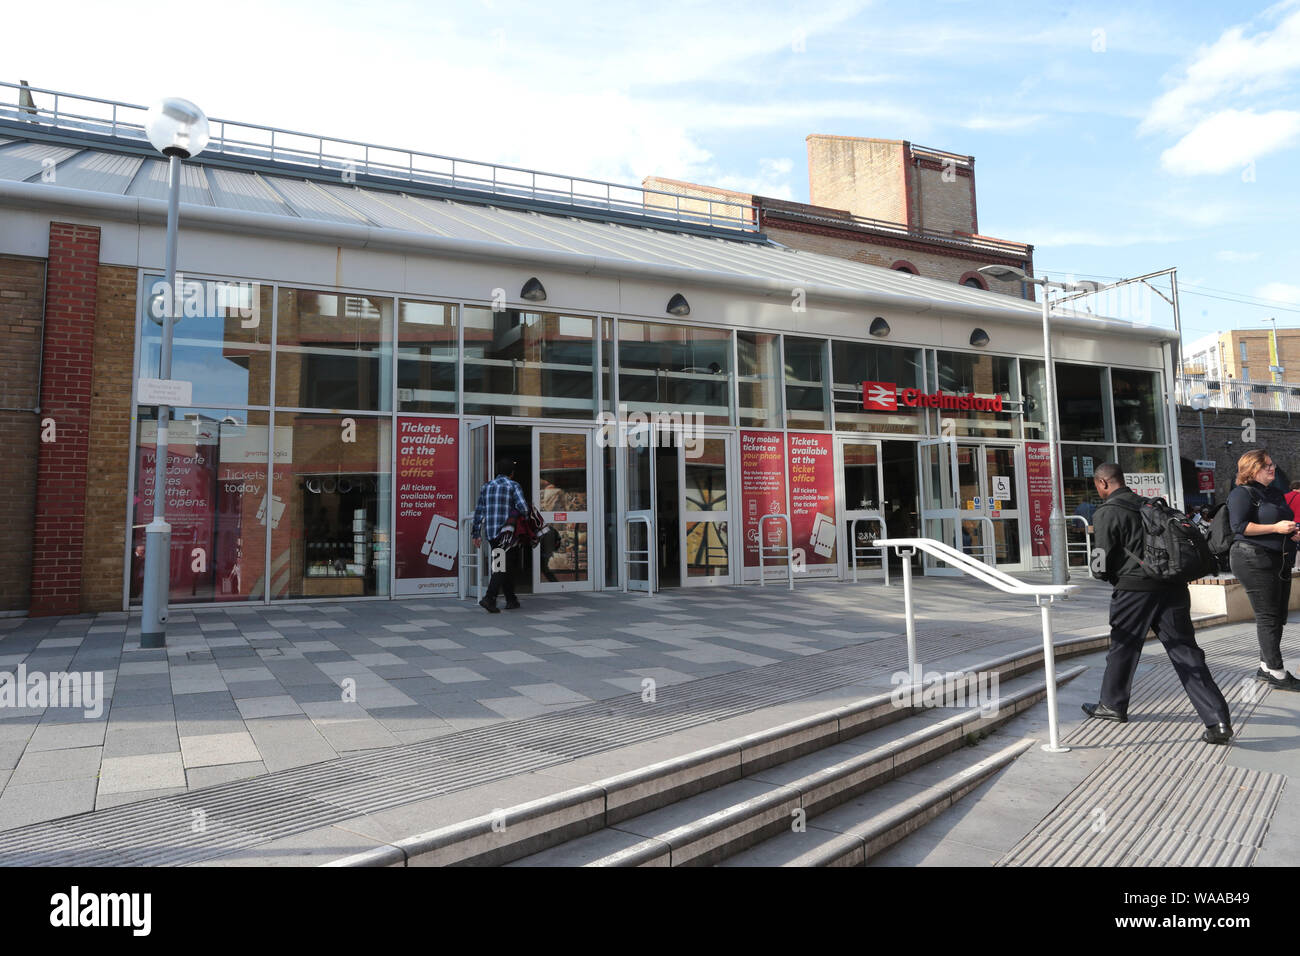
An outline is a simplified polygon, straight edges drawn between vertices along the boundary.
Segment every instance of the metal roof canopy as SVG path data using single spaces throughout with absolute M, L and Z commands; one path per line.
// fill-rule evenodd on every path
M 181 214 L 185 227 L 456 259 L 503 261 L 585 274 L 724 288 L 764 296 L 788 296 L 803 288 L 808 305 L 870 306 L 915 313 L 942 313 L 1025 325 L 1042 322 L 1039 303 L 773 244 L 760 236 L 700 230 L 674 222 L 662 224 L 564 206 L 552 208 L 496 196 L 445 196 L 416 184 L 349 183 L 293 165 L 258 161 L 255 166 L 203 154 L 185 165 L 184 192 Z M 166 204 L 152 181 L 158 164 L 149 148 L 116 142 L 0 121 L 0 129 L 22 137 L 0 145 L 0 203 L 28 208 L 68 208 L 118 221 L 165 224 Z M 1139 337 L 1156 342 L 1177 340 L 1175 330 L 1061 310 L 1054 314 L 1053 325 L 1069 331 Z M 53 160 L 54 182 L 42 182 L 43 167 L 17 151 L 47 150 Z M 124 175 L 134 157 L 143 159 L 132 176 Z

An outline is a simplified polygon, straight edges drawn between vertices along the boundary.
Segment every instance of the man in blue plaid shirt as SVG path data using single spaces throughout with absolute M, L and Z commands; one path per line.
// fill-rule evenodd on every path
M 471 532 L 474 548 L 480 548 L 481 533 L 485 533 L 490 545 L 499 537 L 513 510 L 520 517 L 528 515 L 529 509 L 518 483 L 513 480 L 515 462 L 506 456 L 497 461 L 497 476 L 481 488 L 473 517 Z M 485 596 L 479 603 L 488 613 L 499 613 L 496 603 L 497 593 L 504 592 L 507 610 L 520 608 L 507 565 L 502 562 L 503 571 L 493 570 Z

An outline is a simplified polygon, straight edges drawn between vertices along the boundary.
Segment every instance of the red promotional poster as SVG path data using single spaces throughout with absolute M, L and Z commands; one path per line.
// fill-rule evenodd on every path
M 759 567 L 759 522 L 764 514 L 786 513 L 785 446 L 781 432 L 741 431 L 741 491 L 744 537 L 744 567 L 753 569 Z M 767 547 L 777 549 L 769 555 L 783 557 L 786 543 L 784 521 L 772 519 L 763 528 Z M 784 574 L 784 564 L 776 568 Z
M 395 560 L 395 593 L 400 595 L 456 593 L 457 587 L 459 538 L 458 515 L 458 420 L 450 418 L 399 417 L 397 425 Z
M 793 546 L 804 551 L 807 574 L 819 576 L 836 574 L 836 543 L 837 539 L 833 440 L 832 435 L 789 433 L 790 494 Z
M 1036 557 L 1050 554 L 1049 533 L 1049 522 L 1052 500 L 1052 485 L 1049 444 L 1040 442 L 1025 442 L 1028 502 L 1032 553 Z
M 170 424 L 167 468 L 164 481 L 165 517 L 171 528 L 170 599 L 175 601 L 207 599 L 212 595 L 215 478 L 219 422 L 181 419 Z M 134 525 L 143 526 L 153 518 L 157 494 L 155 441 L 157 423 L 147 422 L 142 425 L 138 456 Z M 134 537 L 132 594 L 137 597 L 143 589 L 144 530 L 137 526 Z

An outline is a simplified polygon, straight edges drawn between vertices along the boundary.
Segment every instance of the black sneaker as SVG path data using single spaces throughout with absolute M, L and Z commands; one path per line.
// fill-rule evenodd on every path
M 490 613 L 497 614 L 495 613 L 500 613 L 500 609 L 496 606 L 495 602 L 488 603 L 487 597 L 478 602 L 479 606 Z
M 1113 710 L 1101 703 L 1092 704 L 1086 703 L 1080 706 L 1084 713 L 1089 717 L 1123 723 L 1127 723 L 1127 716 Z
M 505 605 L 505 609 L 510 610 L 519 609 L 521 605 L 517 599 L 512 601 L 508 601 Z
M 1284 678 L 1277 678 L 1261 667 L 1255 676 L 1257 680 L 1263 681 L 1271 687 L 1288 691 L 1300 691 L 1300 681 L 1289 672 L 1284 671 Z

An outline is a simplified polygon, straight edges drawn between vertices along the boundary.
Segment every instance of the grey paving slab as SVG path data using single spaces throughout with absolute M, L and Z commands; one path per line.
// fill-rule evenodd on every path
M 306 716 L 268 718 L 249 722 L 248 729 L 269 772 L 321 762 L 339 756 Z
M 13 787 L 89 778 L 93 778 L 99 770 L 102 753 L 102 747 L 91 746 L 65 750 L 36 751 L 30 750 L 25 753 L 14 768 L 8 786 Z
M 251 735 L 245 731 L 180 737 L 180 748 L 185 769 L 231 764 L 261 762 L 261 756 Z
M 136 791 L 183 787 L 185 782 L 181 753 L 177 752 L 104 758 L 100 770 L 99 794 L 129 793 Z
M 107 721 L 80 721 L 64 723 L 43 723 L 37 727 L 27 743 L 27 750 L 34 751 L 75 749 L 103 745 L 107 725 Z M 0 741 L 0 749 L 5 745 Z
M 161 726 L 139 729 L 132 727 L 116 729 L 110 724 L 103 743 L 103 754 L 104 758 L 155 754 L 172 753 L 179 750 L 177 731 L 174 723 L 167 726 Z
M 0 794 L 0 830 L 8 830 L 34 823 L 87 812 L 94 809 L 97 781 L 93 776 L 86 778 L 68 779 L 50 782 L 21 785 L 10 782 Z
M 240 713 L 246 720 L 284 716 L 302 713 L 302 708 L 290 695 L 256 697 L 235 701 Z

